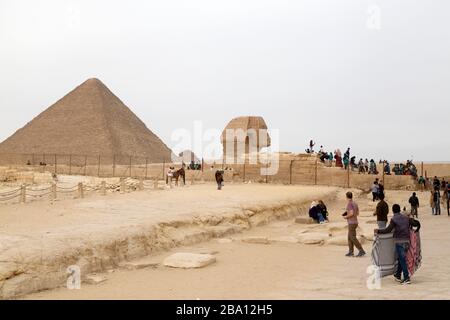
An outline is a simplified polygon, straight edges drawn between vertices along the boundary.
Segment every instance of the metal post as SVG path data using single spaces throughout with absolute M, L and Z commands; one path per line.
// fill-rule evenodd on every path
M 120 179 L 120 192 L 122 195 L 125 191 L 125 181 L 123 177 L 121 178 Z
M 73 174 L 72 173 L 72 155 L 69 155 L 69 175 Z
M 347 188 L 350 188 L 350 163 L 347 167 Z
M 423 178 L 424 172 L 424 163 L 422 160 L 421 165 L 421 175 Z
M 202 158 L 201 167 L 201 171 L 204 172 L 204 158 Z
M 314 181 L 315 185 L 317 185 L 318 171 L 318 160 L 316 157 L 315 166 Z
M 98 159 L 98 177 L 100 177 L 101 163 L 101 157 L 99 154 Z
M 83 183 L 81 182 L 79 183 L 78 184 L 78 194 L 79 198 L 84 198 L 84 196 Z
M 162 177 L 164 181 L 165 178 L 165 158 L 163 161 L 163 168 Z
M 117 156 L 113 155 L 113 177 L 115 177 L 115 173 L 116 161 L 116 157 Z
M 87 172 L 87 156 L 85 156 L 84 172 L 84 176 L 86 176 Z
M 294 160 L 291 160 L 290 162 L 289 177 L 289 184 L 292 184 L 292 172 L 293 164 Z
M 129 161 L 129 177 L 132 177 L 132 156 L 130 156 Z
M 52 183 L 51 191 L 52 199 L 52 200 L 56 200 L 57 198 L 57 194 L 56 183 Z
M 145 173 L 145 179 L 147 179 L 148 175 L 148 158 L 146 158 Z
M 268 181 L 268 163 L 266 163 L 266 169 L 265 182 L 267 185 Z
M 54 166 L 55 168 L 54 167 L 55 173 L 56 175 L 57 173 L 57 156 L 55 153 L 54 158 Z
M 101 183 L 101 195 L 105 196 L 106 194 L 106 183 L 107 182 L 103 181 Z
M 246 172 L 246 168 L 245 163 L 244 161 L 243 168 L 243 181 L 245 184 Z
M 20 201 L 21 203 L 25 203 L 26 201 L 26 186 L 27 185 L 23 184 L 21 186 L 21 194 Z

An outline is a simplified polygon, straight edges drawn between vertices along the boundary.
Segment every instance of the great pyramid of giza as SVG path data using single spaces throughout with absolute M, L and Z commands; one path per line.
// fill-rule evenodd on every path
M 69 155 L 113 155 L 145 157 L 151 162 L 160 162 L 171 157 L 171 150 L 117 97 L 98 79 L 93 78 L 87 80 L 36 117 L 30 122 L 10 137 L 0 144 L 0 154 L 48 154 Z

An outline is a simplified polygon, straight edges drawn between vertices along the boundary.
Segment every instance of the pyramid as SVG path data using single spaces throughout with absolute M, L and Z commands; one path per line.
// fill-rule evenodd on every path
M 55 103 L 10 137 L 0 144 L 0 154 L 25 154 L 96 155 L 109 156 L 118 155 L 123 156 L 146 157 L 149 162 L 161 162 L 165 159 L 170 159 L 172 152 L 155 134 L 151 132 L 141 120 L 98 79 L 93 78 L 86 81 Z

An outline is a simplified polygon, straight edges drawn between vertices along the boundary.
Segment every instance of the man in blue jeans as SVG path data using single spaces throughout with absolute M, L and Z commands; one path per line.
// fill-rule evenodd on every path
M 385 234 L 390 233 L 394 231 L 393 238 L 394 236 L 395 249 L 398 261 L 398 268 L 394 276 L 396 281 L 400 282 L 402 284 L 410 284 L 410 277 L 406 260 L 406 254 L 409 248 L 410 242 L 410 229 L 413 227 L 417 227 L 417 232 L 420 228 L 420 223 L 416 220 L 408 217 L 408 216 L 401 214 L 401 209 L 399 205 L 395 204 L 392 208 L 394 215 L 389 224 L 387 228 L 383 229 L 376 229 L 375 232 L 377 234 Z M 401 274 L 403 271 L 403 281 L 401 278 Z

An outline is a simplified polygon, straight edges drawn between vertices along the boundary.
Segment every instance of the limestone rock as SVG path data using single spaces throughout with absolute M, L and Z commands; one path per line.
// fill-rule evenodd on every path
M 252 237 L 248 237 L 241 239 L 242 242 L 256 244 L 269 244 L 269 240 L 265 237 L 253 236 Z
M 90 284 L 99 284 L 106 281 L 107 279 L 106 277 L 102 275 L 93 274 L 91 275 L 86 276 L 85 281 L 85 283 Z
M 216 259 L 213 255 L 207 254 L 183 253 L 175 253 L 164 260 L 163 264 L 166 266 L 176 268 L 201 268 L 216 262 Z
M 233 240 L 229 238 L 219 238 L 221 239 L 217 239 L 216 241 L 221 244 L 225 244 L 233 242 Z
M 333 237 L 329 239 L 324 243 L 327 245 L 345 246 L 349 245 L 348 244 L 348 241 L 347 236 L 341 235 L 343 236 L 339 236 Z
M 327 234 L 321 233 L 317 233 L 311 232 L 313 233 L 305 233 L 298 236 L 298 241 L 303 244 L 322 244 L 327 240 L 329 239 L 329 235 Z
M 269 239 L 270 242 L 281 243 L 298 243 L 299 241 L 296 237 L 290 236 L 281 236 L 279 237 L 274 237 Z
M 159 263 L 148 261 L 143 260 L 145 261 L 140 260 L 142 261 L 131 261 L 120 264 L 120 267 L 130 270 L 137 270 L 147 268 L 157 268 L 159 265 Z
M 300 217 L 296 217 L 295 222 L 295 223 L 304 224 L 313 224 L 315 223 L 313 219 L 307 216 L 298 216 Z

